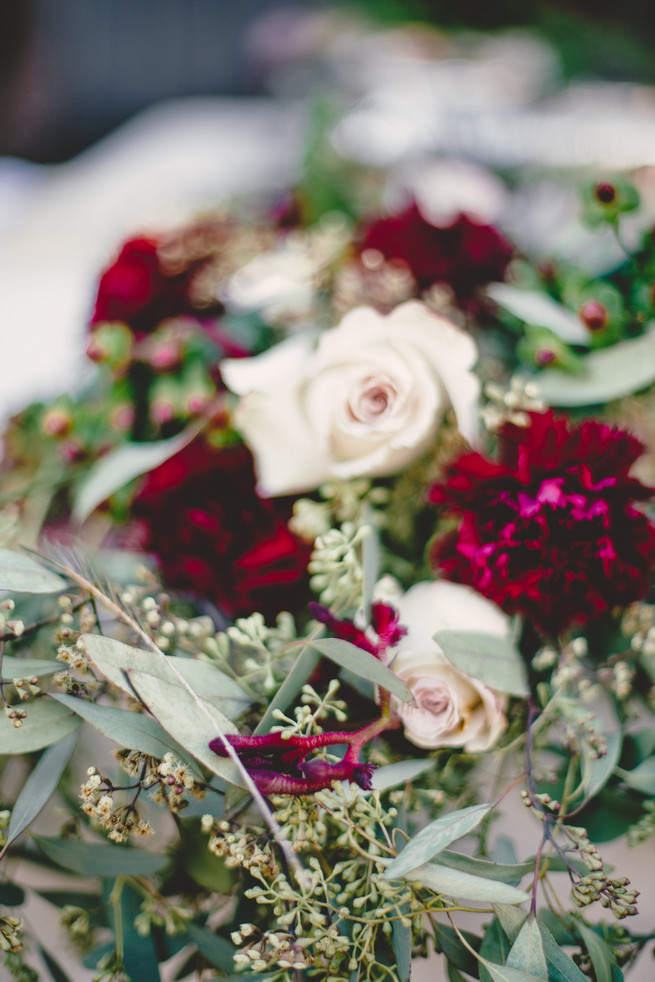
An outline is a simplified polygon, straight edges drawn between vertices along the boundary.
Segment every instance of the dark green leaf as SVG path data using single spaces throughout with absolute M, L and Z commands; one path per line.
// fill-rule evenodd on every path
M 19 754 L 35 751 L 60 741 L 79 728 L 81 721 L 77 716 L 49 697 L 42 695 L 25 706 L 28 715 L 19 728 L 15 728 L 4 713 L 0 714 L 0 754 Z
M 160 978 L 158 953 L 156 949 L 154 931 L 144 936 L 135 929 L 134 922 L 140 911 L 144 896 L 125 881 L 121 884 L 119 904 L 110 901 L 110 895 L 114 886 L 114 882 L 104 883 L 104 888 L 109 915 L 114 928 L 115 938 L 121 937 L 123 961 L 127 975 L 134 981 L 159 982 Z
M 64 971 L 54 957 L 39 944 L 39 951 L 47 967 L 51 977 L 56 982 L 71 982 L 70 978 Z
M 548 928 L 541 921 L 541 932 L 544 949 L 549 971 L 549 982 L 587 982 L 587 978 L 572 960 L 557 943 Z
M 203 956 L 214 966 L 225 972 L 234 972 L 233 956 L 238 949 L 224 938 L 203 927 L 190 923 L 188 927 L 188 934 Z
M 409 982 L 410 977 L 411 965 L 412 931 L 410 926 L 404 926 L 399 918 L 395 918 L 392 923 L 392 945 L 400 982 Z M 409 914 L 409 906 L 407 903 L 399 912 Z
M 615 959 L 611 949 L 605 941 L 594 931 L 579 921 L 576 925 L 583 943 L 590 958 L 597 982 L 612 982 L 612 969 Z
M 485 966 L 486 969 L 492 982 L 543 982 L 542 977 L 533 975 L 533 974 L 504 965 L 493 964 L 489 962 Z
M 0 882 L 0 905 L 12 907 L 22 905 L 25 900 L 25 893 L 22 887 L 10 882 Z
M 396 696 L 403 701 L 410 701 L 412 696 L 410 691 L 391 669 L 386 666 L 375 656 L 352 643 L 341 639 L 330 638 L 308 642 L 322 654 L 337 664 L 367 681 L 382 687 Z
M 495 916 L 485 931 L 479 952 L 481 959 L 497 964 L 503 964 L 509 952 L 510 946 L 497 918 Z M 479 968 L 479 974 L 480 982 L 491 982 L 492 977 L 485 963 L 481 962 Z
M 45 751 L 30 774 L 13 807 L 5 846 L 0 852 L 0 858 L 9 846 L 31 823 L 38 815 L 49 800 L 56 789 L 62 774 L 72 754 L 78 734 L 73 733 Z
M 185 874 L 211 893 L 228 895 L 234 882 L 234 874 L 226 867 L 224 859 L 210 852 L 207 847 L 207 837 L 201 830 L 201 823 L 199 819 L 188 819 L 186 809 L 184 819 L 180 824 L 180 842 Z
M 41 850 L 56 863 L 66 869 L 89 876 L 108 877 L 146 875 L 163 869 L 169 862 L 168 857 L 143 850 L 105 843 L 94 843 L 75 840 L 63 840 L 33 835 L 34 840 Z
M 384 877 L 391 879 L 401 877 L 427 862 L 456 840 L 474 830 L 492 808 L 487 803 L 472 806 L 441 816 L 419 831 L 404 847 L 401 852 L 385 870 Z
M 22 553 L 0 548 L 0 591 L 9 591 L 13 593 L 54 593 L 64 590 L 67 584 L 65 580 L 41 566 L 35 559 Z
M 435 922 L 434 927 L 435 935 L 440 949 L 449 964 L 454 966 L 477 979 L 479 972 L 479 962 L 469 950 L 464 947 L 457 933 L 451 925 Z M 480 938 L 463 930 L 462 935 L 471 947 L 476 951 L 480 948 Z
M 480 632 L 446 630 L 435 633 L 434 638 L 450 662 L 460 671 L 498 691 L 525 697 L 529 692 L 525 664 L 519 652 L 509 639 Z

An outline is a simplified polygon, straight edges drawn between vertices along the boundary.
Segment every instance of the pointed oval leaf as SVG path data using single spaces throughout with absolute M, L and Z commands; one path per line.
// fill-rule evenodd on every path
M 614 345 L 591 352 L 584 357 L 581 374 L 575 376 L 556 368 L 544 370 L 531 380 L 536 386 L 538 397 L 552 406 L 582 406 L 599 404 L 618 399 L 639 391 L 655 383 L 655 331 L 640 337 L 621 341 Z
M 535 917 L 530 917 L 522 926 L 513 944 L 506 961 L 508 967 L 518 969 L 534 976 L 544 982 L 548 982 L 548 969 L 539 925 Z
M 40 697 L 26 705 L 27 717 L 19 728 L 15 728 L 3 712 L 0 716 L 0 755 L 25 753 L 44 748 L 60 741 L 80 727 L 81 721 L 77 716 L 49 697 Z
M 641 793 L 649 795 L 655 795 L 655 756 L 647 758 L 630 771 L 626 771 L 622 769 L 616 769 L 622 781 L 629 787 Z
M 148 443 L 127 443 L 118 447 L 101 458 L 90 470 L 78 489 L 73 502 L 72 515 L 76 522 L 83 523 L 96 507 L 129 482 L 155 468 L 178 452 L 198 434 L 199 428 L 195 426 L 169 439 Z
M 147 875 L 163 869 L 170 861 L 167 856 L 143 850 L 100 842 L 87 842 L 76 840 L 63 840 L 55 838 L 33 835 L 33 839 L 46 856 L 58 865 L 68 870 L 88 876 L 114 877 L 121 876 Z
M 400 853 L 385 870 L 384 877 L 390 879 L 402 877 L 426 863 L 456 840 L 473 831 L 491 809 L 490 804 L 479 804 L 439 817 L 421 830 L 405 845 Z
M 519 652 L 509 639 L 477 632 L 465 631 L 444 630 L 436 633 L 433 637 L 443 651 L 446 657 L 457 669 L 497 691 L 519 696 L 525 696 L 529 694 L 525 665 Z
M 40 813 L 51 797 L 72 754 L 77 738 L 77 733 L 71 733 L 68 737 L 49 747 L 43 754 L 30 774 L 17 799 L 12 810 L 10 824 L 7 833 L 5 846 L 0 853 L 0 857 L 12 842 L 23 832 Z
M 65 667 L 62 662 L 31 658 L 20 658 L 5 655 L 2 661 L 2 674 L 4 679 L 13 679 L 39 677 L 53 674 L 57 672 L 64 671 Z
M 413 698 L 410 690 L 406 687 L 390 668 L 385 665 L 372 654 L 347 641 L 341 639 L 332 638 L 308 642 L 321 653 L 337 664 L 370 682 L 380 686 L 393 694 L 403 701 L 409 701 Z
M 175 740 L 163 729 L 157 721 L 141 713 L 137 713 L 122 709 L 100 705 L 80 698 L 63 694 L 53 694 L 52 697 L 75 713 L 108 738 L 123 747 L 134 750 L 138 750 L 153 757 L 161 759 L 167 753 L 172 753 L 182 762 L 189 764 L 194 770 L 196 779 L 202 779 L 201 773 Z
M 545 955 L 549 968 L 549 972 L 552 977 L 552 982 L 588 982 L 587 978 L 579 968 L 558 944 L 550 931 L 542 922 L 540 925 Z
M 512 904 L 519 904 L 529 899 L 529 894 L 513 886 L 449 868 L 437 863 L 427 863 L 406 874 L 404 878 L 412 882 L 417 882 L 439 894 L 477 902 Z
M 58 592 L 66 589 L 67 584 L 65 580 L 42 566 L 31 556 L 5 549 L 0 549 L 0 590 L 15 593 L 26 593 L 45 594 Z
M 603 756 L 596 758 L 592 757 L 587 742 L 583 744 L 584 751 L 583 756 L 583 788 L 586 799 L 591 799 L 603 788 L 609 779 L 618 763 L 622 747 L 622 734 L 619 730 L 605 735 L 607 750 Z
M 190 937 L 196 945 L 198 949 L 215 967 L 220 969 L 224 972 L 234 971 L 234 962 L 233 957 L 238 949 L 228 941 L 207 929 L 190 922 L 187 929 Z
M 377 769 L 372 776 L 372 789 L 379 791 L 385 791 L 402 783 L 408 782 L 434 768 L 435 760 L 429 759 L 427 760 L 407 760 L 383 766 Z
M 392 925 L 392 946 L 397 969 L 400 982 L 409 982 L 411 969 L 412 930 L 411 926 L 402 924 L 400 918 L 394 918 Z M 409 914 L 409 905 L 407 904 L 401 908 L 400 913 Z
M 520 908 L 514 906 L 502 904 L 494 904 L 493 908 L 497 918 L 505 934 L 511 943 L 515 941 L 522 927 L 528 916 L 528 913 Z
M 486 961 L 485 966 L 493 982 L 543 982 L 540 977 L 511 967 L 496 965 Z
M 538 291 L 526 290 L 502 283 L 492 283 L 486 289 L 487 295 L 497 304 L 525 323 L 537 327 L 546 327 L 566 343 L 589 347 L 590 343 L 590 334 L 576 315 L 547 295 Z
M 613 952 L 606 942 L 594 931 L 579 921 L 576 926 L 591 961 L 597 982 L 612 982 L 612 967 L 615 962 Z
M 439 855 L 439 862 L 443 865 L 479 876 L 498 881 L 515 885 L 525 876 L 534 873 L 534 860 L 521 864 L 503 864 L 449 850 L 443 850 Z

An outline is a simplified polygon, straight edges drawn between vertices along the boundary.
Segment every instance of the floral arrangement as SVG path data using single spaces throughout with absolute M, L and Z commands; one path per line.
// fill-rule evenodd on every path
M 11 978 L 69 977 L 23 907 L 34 894 L 56 906 L 75 952 L 98 982 L 169 978 L 407 982 L 416 961 L 436 951 L 451 982 L 617 982 L 655 936 L 626 927 L 637 912 L 637 886 L 603 861 L 597 844 L 620 835 L 635 844 L 655 834 L 653 706 L 655 667 L 653 429 L 655 239 L 648 229 L 604 271 L 520 252 L 501 230 L 464 211 L 436 225 L 417 202 L 338 211 L 320 208 L 303 186 L 275 201 L 242 202 L 171 231 L 140 233 L 123 244 L 100 276 L 86 347 L 98 370 L 91 389 L 26 408 L 7 425 L 2 475 L 0 693 L 0 947 Z M 623 222 L 640 212 L 633 185 L 603 176 L 580 191 L 588 234 L 622 241 Z M 22 882 L 24 867 L 69 874 L 61 889 Z

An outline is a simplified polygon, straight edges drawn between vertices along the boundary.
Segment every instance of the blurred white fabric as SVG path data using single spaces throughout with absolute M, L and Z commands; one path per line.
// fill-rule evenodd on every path
M 91 374 L 84 357 L 84 330 L 92 305 L 98 274 L 125 237 L 138 230 L 165 228 L 183 220 L 195 210 L 214 206 L 233 194 L 280 187 L 292 182 L 303 139 L 304 109 L 298 104 L 284 104 L 277 101 L 206 97 L 163 103 L 141 114 L 73 160 L 63 165 L 41 167 L 22 161 L 0 161 L 0 421 L 33 399 L 48 398 L 77 387 Z

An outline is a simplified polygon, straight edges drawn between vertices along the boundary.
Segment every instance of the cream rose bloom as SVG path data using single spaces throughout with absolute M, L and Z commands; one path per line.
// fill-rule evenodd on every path
M 402 721 L 406 738 L 421 748 L 460 747 L 469 752 L 485 751 L 493 746 L 507 725 L 504 713 L 507 698 L 475 679 L 461 672 L 449 663 L 433 637 L 440 630 L 465 630 L 507 636 L 509 629 L 509 619 L 492 603 L 468 587 L 443 581 L 418 583 L 399 600 L 400 621 L 409 631 L 401 642 L 391 668 L 413 693 L 414 700 L 406 704 L 392 697 L 392 709 Z
M 220 369 L 227 387 L 242 397 L 235 413 L 235 423 L 254 454 L 260 494 L 271 496 L 312 490 L 328 479 L 348 479 L 360 476 L 383 476 L 399 471 L 430 446 L 446 411 L 452 407 L 461 433 L 471 442 L 475 436 L 480 383 L 472 369 L 478 354 L 471 336 L 417 300 L 400 304 L 387 317 L 364 305 L 349 311 L 338 326 L 321 334 L 317 340 L 305 334 L 290 339 L 253 358 L 224 361 Z

